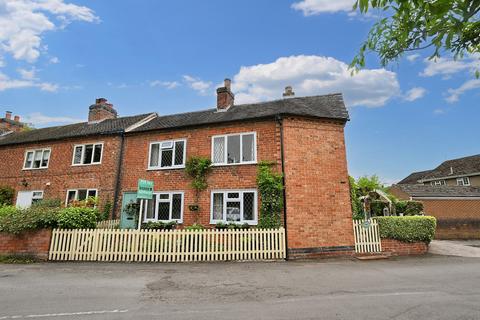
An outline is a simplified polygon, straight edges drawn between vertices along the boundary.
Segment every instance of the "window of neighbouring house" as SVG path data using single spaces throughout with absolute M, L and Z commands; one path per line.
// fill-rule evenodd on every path
M 183 202 L 184 196 L 183 192 L 168 192 L 164 193 L 154 193 L 152 200 L 147 200 L 143 212 L 143 222 L 154 221 L 161 221 L 165 222 L 174 221 L 181 223 L 183 220 Z
M 212 137 L 212 162 L 217 165 L 236 164 L 241 164 L 256 163 L 256 133 L 242 133 L 240 134 L 232 134 Z
M 67 205 L 75 201 L 81 201 L 85 200 L 90 197 L 97 197 L 98 193 L 96 189 L 71 189 L 67 191 L 66 205 Z
M 457 185 L 460 186 L 470 186 L 470 181 L 469 177 L 463 177 L 461 178 L 457 178 Z
M 87 165 L 100 164 L 102 159 L 103 143 L 97 143 L 93 144 L 75 145 L 74 147 L 74 151 L 72 165 Z
M 445 180 L 439 180 L 435 181 L 432 181 L 430 184 L 433 186 L 442 186 L 446 185 L 446 184 Z
M 24 169 L 41 169 L 48 168 L 49 160 L 51 152 L 51 148 L 45 148 L 47 149 L 42 149 L 30 150 L 26 151 L 24 165 Z
M 186 150 L 186 139 L 178 140 L 155 142 L 150 144 L 149 169 L 159 169 L 182 168 L 185 166 Z
M 212 191 L 211 198 L 211 223 L 214 224 L 219 222 L 234 223 L 242 223 L 257 224 L 257 190 L 226 190 L 224 191 Z

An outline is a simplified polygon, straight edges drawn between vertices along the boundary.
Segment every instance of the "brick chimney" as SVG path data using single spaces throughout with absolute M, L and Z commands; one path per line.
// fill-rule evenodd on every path
M 295 96 L 295 94 L 292 87 L 290 86 L 286 86 L 285 88 L 285 92 L 283 94 L 283 98 L 291 98 Z
M 117 118 L 117 112 L 113 107 L 112 103 L 108 103 L 107 99 L 103 98 L 97 98 L 94 104 L 89 107 L 89 111 L 88 122 L 97 122 L 108 119 L 113 119 Z
M 10 111 L 6 111 L 5 118 L 9 120 L 11 120 L 12 112 Z
M 222 87 L 217 88 L 217 111 L 227 111 L 234 103 L 234 95 L 231 91 L 231 80 L 227 78 L 227 79 L 224 80 L 224 86 Z
M 10 131 L 14 132 L 18 132 L 23 130 L 25 126 L 26 125 L 20 122 L 20 118 L 18 115 L 14 116 L 14 119 L 12 119 L 12 112 L 10 111 L 6 111 L 5 116 L 4 118 L 0 118 L 0 132 Z
M 14 121 L 16 122 L 20 122 L 20 116 L 16 115 L 14 117 Z

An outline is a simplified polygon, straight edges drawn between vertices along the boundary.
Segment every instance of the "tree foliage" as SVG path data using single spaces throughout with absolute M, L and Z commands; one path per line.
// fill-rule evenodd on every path
M 430 48 L 434 50 L 429 58 L 439 57 L 442 52 L 448 52 L 458 58 L 467 53 L 480 53 L 480 23 L 479 19 L 480 5 L 480 0 L 357 0 L 354 8 L 365 14 L 371 9 L 380 11 L 387 15 L 374 24 L 368 35 L 367 39 L 362 45 L 358 53 L 352 61 L 351 66 L 357 69 L 365 66 L 365 55 L 368 50 L 378 54 L 382 65 L 386 65 L 402 56 L 405 52 Z M 478 69 L 475 75 L 479 76 Z

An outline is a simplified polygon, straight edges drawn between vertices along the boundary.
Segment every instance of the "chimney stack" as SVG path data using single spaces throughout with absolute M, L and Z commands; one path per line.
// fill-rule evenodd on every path
M 219 88 L 217 88 L 217 111 L 227 111 L 234 103 L 234 95 L 231 91 L 231 80 L 227 78 L 227 79 L 224 80 L 224 86 Z
M 113 107 L 112 103 L 108 103 L 107 99 L 103 98 L 97 98 L 94 104 L 89 107 L 89 111 L 88 122 L 99 122 L 108 119 L 113 119 L 117 118 L 117 112 Z
M 295 96 L 295 94 L 293 90 L 292 86 L 286 86 L 285 88 L 285 92 L 283 94 L 283 98 L 291 98 Z
M 14 117 L 14 121 L 16 122 L 20 122 L 20 116 L 16 115 Z
M 5 118 L 9 120 L 11 120 L 12 112 L 10 111 L 6 111 Z

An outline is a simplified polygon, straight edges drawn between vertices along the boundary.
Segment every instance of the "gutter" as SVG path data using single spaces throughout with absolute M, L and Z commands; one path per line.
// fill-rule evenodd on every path
M 117 171 L 115 184 L 114 195 L 112 211 L 112 219 L 116 218 L 115 217 L 115 214 L 117 210 L 118 205 L 118 201 L 121 185 L 122 170 L 122 166 L 124 155 L 125 133 L 121 131 L 120 136 L 121 141 L 120 146 L 120 148 L 117 165 Z
M 283 119 L 281 115 L 276 115 L 275 118 L 280 127 L 280 143 L 282 176 L 283 192 L 283 211 L 285 235 L 285 241 L 286 259 L 284 260 L 289 260 L 288 242 L 287 221 L 287 201 L 286 194 L 285 171 L 284 148 L 283 120 Z

